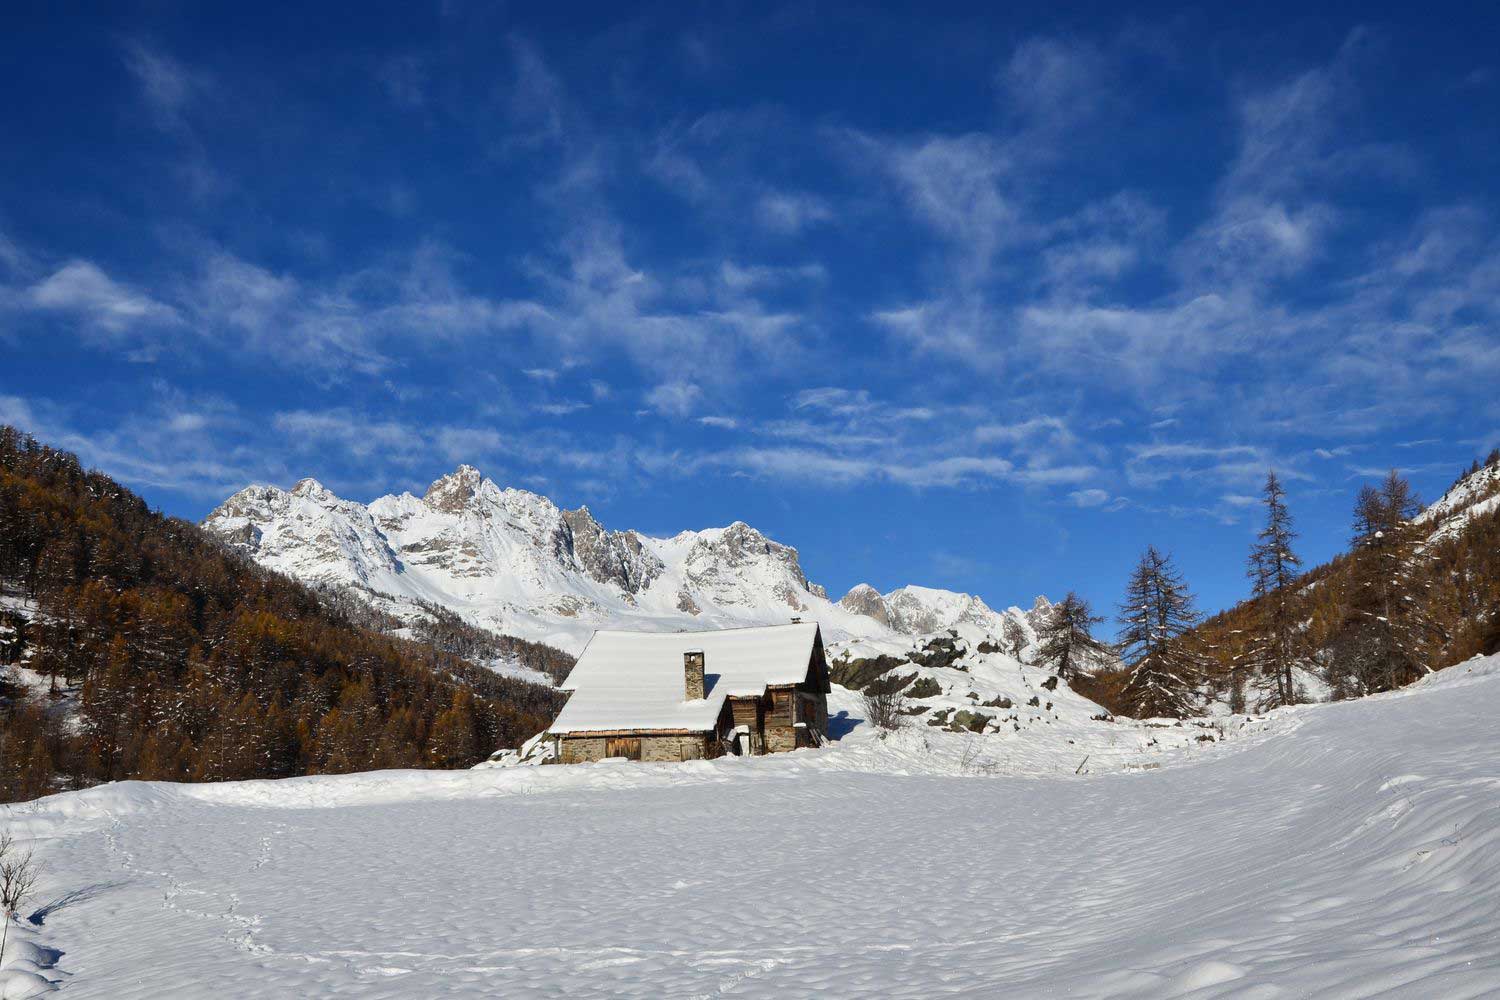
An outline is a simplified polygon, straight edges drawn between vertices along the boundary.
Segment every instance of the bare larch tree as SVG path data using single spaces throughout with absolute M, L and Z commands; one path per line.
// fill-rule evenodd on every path
M 1109 645 L 1093 636 L 1092 628 L 1106 619 L 1094 615 L 1088 602 L 1071 590 L 1062 601 L 1055 605 L 1038 630 L 1039 662 L 1052 668 L 1059 677 L 1068 682 L 1084 672 L 1088 661 L 1108 657 L 1113 652 Z

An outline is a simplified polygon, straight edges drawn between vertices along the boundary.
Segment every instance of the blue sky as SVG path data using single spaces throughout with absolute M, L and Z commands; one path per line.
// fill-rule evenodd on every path
M 997 606 L 1074 588 L 1111 610 L 1132 561 L 1149 541 L 1172 551 L 1210 610 L 1241 597 L 1257 487 L 1269 466 L 1283 475 L 1310 561 L 1343 547 L 1354 490 L 1391 465 L 1406 470 L 1429 498 L 1500 438 L 1500 204 L 1500 31 L 1467 8 L 1197 11 L 1008 5 L 999 10 L 730 6 L 709 14 L 665 7 L 375 6 L 360 14 L 156 3 L 60 16 L 47 4 L 8 13 L 0 57 L 0 415 L 120 478 L 167 512 L 196 519 L 241 485 L 314 476 L 356 500 L 423 486 L 461 461 L 622 526 L 659 534 L 742 519 L 801 549 L 808 573 L 831 589 L 920 583 L 978 592 Z

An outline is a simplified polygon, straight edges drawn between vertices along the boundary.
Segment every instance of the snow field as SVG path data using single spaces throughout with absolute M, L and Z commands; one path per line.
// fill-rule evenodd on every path
M 1130 770 L 1127 752 L 1108 773 L 1060 774 L 1041 748 L 1011 775 L 975 776 L 950 759 L 964 736 L 910 728 L 885 741 L 856 728 L 843 746 L 750 760 L 372 774 L 202 786 L 125 783 L 7 808 L 3 822 L 34 842 L 47 870 L 40 897 L 56 901 L 33 940 L 58 952 L 67 994 L 81 997 L 492 996 L 762 997 L 811 995 L 877 997 L 1487 997 L 1500 991 L 1500 656 L 1456 667 L 1403 692 L 1358 701 L 1286 710 L 1228 742 L 1138 751 L 1151 770 Z

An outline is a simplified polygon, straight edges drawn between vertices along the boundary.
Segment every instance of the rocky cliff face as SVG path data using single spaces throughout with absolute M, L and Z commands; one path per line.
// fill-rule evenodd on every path
M 640 536 L 635 531 L 607 531 L 593 517 L 586 506 L 576 510 L 563 512 L 563 521 L 567 531 L 563 539 L 563 549 L 589 577 L 599 582 L 616 586 L 624 593 L 633 595 L 644 591 L 666 569 L 661 559 L 643 544 Z
M 812 590 L 801 568 L 796 549 L 771 540 L 745 523 L 737 521 L 721 531 L 698 533 L 687 552 L 684 568 L 690 592 L 707 595 L 711 602 L 723 604 L 744 603 L 753 591 L 768 595 L 796 612 L 808 610 L 807 596 L 824 596 Z
M 869 584 L 861 583 L 852 588 L 838 603 L 853 613 L 867 616 L 887 627 L 891 627 L 890 611 L 883 596 Z

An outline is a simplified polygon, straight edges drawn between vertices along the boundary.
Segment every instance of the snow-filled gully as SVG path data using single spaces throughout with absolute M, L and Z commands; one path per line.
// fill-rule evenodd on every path
M 850 746 L 716 766 L 617 765 L 436 774 L 398 773 L 212 786 L 116 785 L 9 808 L 4 819 L 47 863 L 43 897 L 105 886 L 27 930 L 61 957 L 37 974 L 77 997 L 495 996 L 762 997 L 780 996 L 1357 997 L 1489 997 L 1500 992 L 1500 658 L 1463 665 L 1397 695 L 1295 710 L 1252 740 L 1165 759 L 1158 770 L 1025 778 L 881 773 L 876 754 Z

